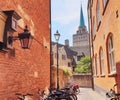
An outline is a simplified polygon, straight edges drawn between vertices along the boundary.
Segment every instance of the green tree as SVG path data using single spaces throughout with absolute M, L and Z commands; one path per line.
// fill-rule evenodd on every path
M 67 70 L 69 69 L 65 67 L 63 66 L 59 68 L 62 70 L 63 70 L 67 77 L 68 76 L 72 76 L 72 72 L 69 71 L 71 70 Z
M 75 73 L 91 73 L 90 62 L 90 57 L 88 56 L 84 56 L 86 57 L 82 57 L 81 59 L 77 64 L 76 68 L 75 69 Z

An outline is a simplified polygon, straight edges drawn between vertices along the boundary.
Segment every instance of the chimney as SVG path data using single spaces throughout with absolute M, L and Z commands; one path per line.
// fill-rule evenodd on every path
M 67 38 L 65 41 L 65 46 L 69 47 L 69 40 Z

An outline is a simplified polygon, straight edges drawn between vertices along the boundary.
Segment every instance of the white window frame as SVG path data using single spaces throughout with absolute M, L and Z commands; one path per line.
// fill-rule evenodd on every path
M 93 36 L 95 36 L 96 32 L 96 21 L 94 19 L 93 28 Z
M 108 57 L 109 61 L 108 59 L 109 63 L 109 68 L 110 74 L 112 74 L 116 73 L 116 68 L 114 55 L 114 51 L 113 40 L 113 36 L 111 34 L 108 39 L 108 45 L 107 43 L 108 49 Z
M 101 75 L 105 75 L 105 71 L 104 64 L 104 58 L 103 49 L 101 47 L 100 52 L 100 56 L 99 54 L 100 58 L 100 63 Z
M 98 75 L 98 66 L 97 55 L 95 57 L 95 73 L 97 77 Z
M 96 10 L 97 18 L 97 24 L 98 26 L 101 20 L 100 13 L 100 4 L 99 0 L 98 0 L 97 5 L 97 12 Z
M 93 73 L 95 77 L 96 75 L 96 70 L 94 62 L 95 59 L 93 57 L 92 61 Z

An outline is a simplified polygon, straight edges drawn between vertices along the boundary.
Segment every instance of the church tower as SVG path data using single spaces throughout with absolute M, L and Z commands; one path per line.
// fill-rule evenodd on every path
M 73 46 L 76 47 L 85 46 L 89 45 L 89 35 L 87 29 L 85 25 L 83 13 L 82 7 L 81 5 L 80 16 L 80 24 L 76 33 L 76 34 L 73 35 Z
M 78 29 L 76 32 L 77 33 L 73 35 L 73 47 L 71 47 L 71 49 L 77 52 L 78 52 L 77 60 L 78 62 L 81 58 L 81 57 L 85 56 L 89 56 L 90 55 L 89 52 L 90 54 L 89 49 L 89 35 L 87 29 L 85 25 L 84 17 L 82 8 L 82 4 L 81 6 L 80 13 L 80 21 Z

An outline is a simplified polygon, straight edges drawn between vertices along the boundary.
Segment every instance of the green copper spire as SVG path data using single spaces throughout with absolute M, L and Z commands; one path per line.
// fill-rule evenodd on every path
M 80 16 L 80 26 L 85 26 L 83 13 L 82 6 L 81 4 Z

